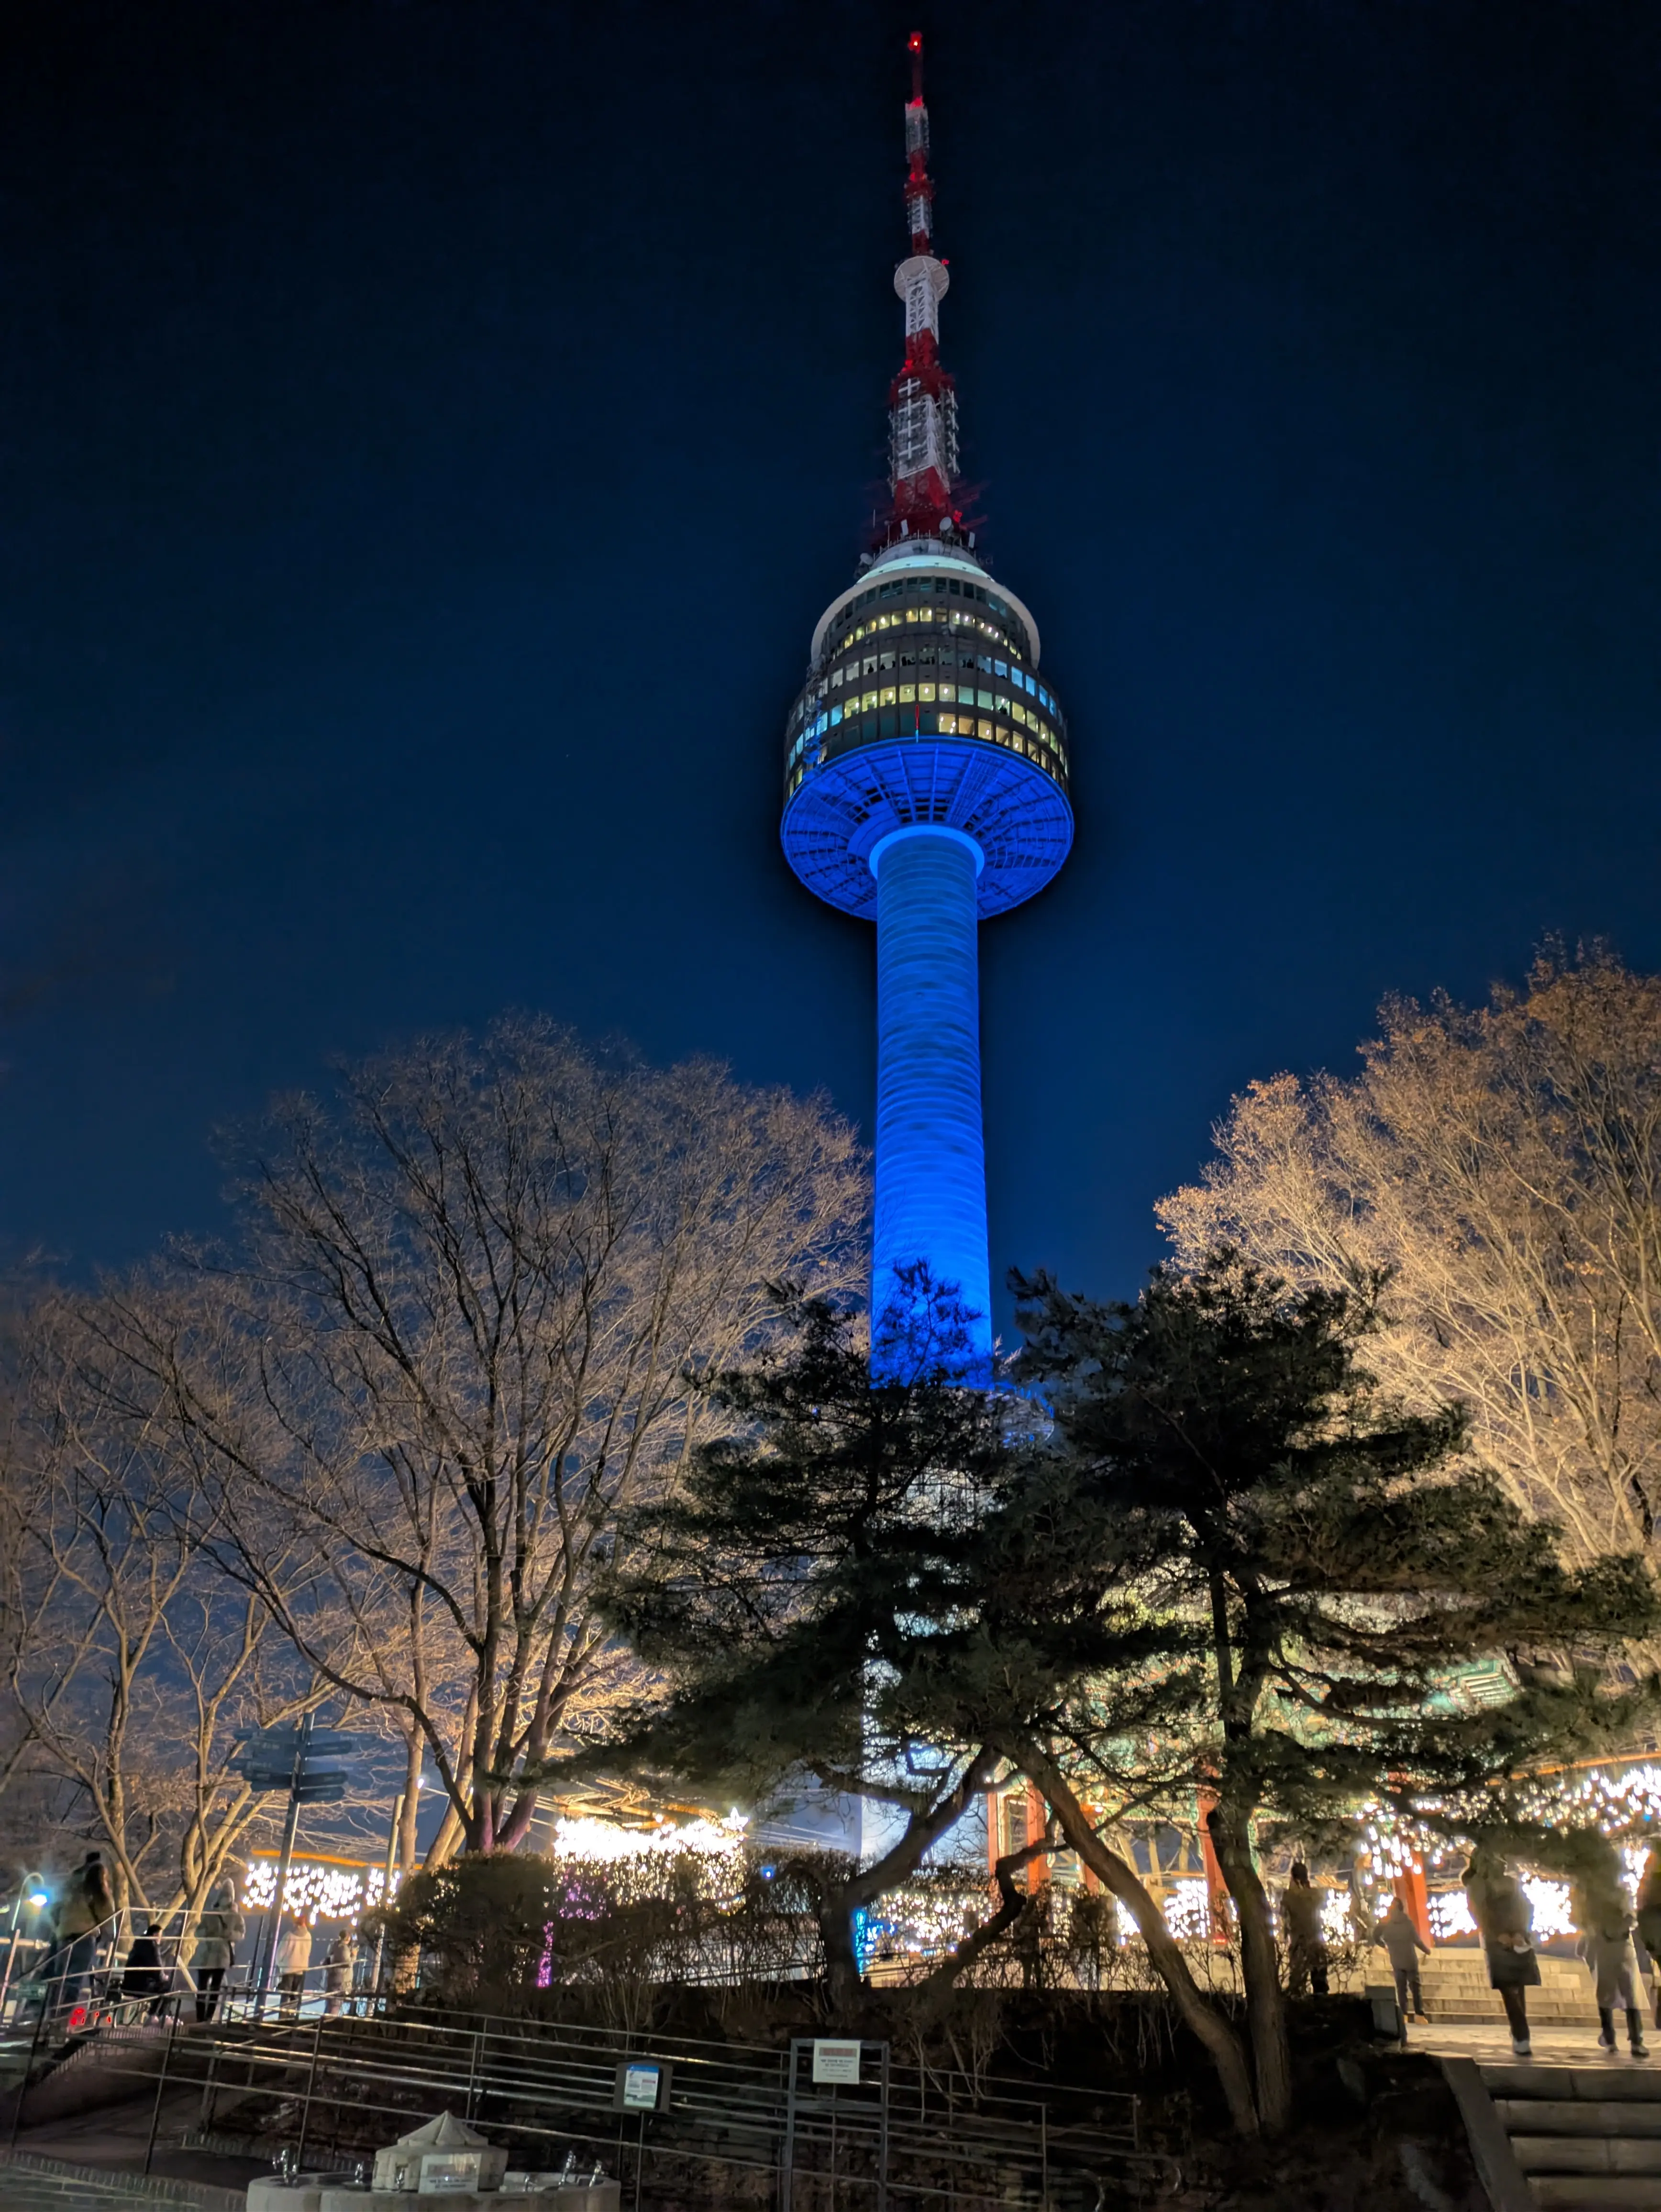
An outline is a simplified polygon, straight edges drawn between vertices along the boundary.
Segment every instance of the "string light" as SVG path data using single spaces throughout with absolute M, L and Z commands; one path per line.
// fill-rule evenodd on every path
M 355 1922 L 380 1905 L 384 1884 L 384 1870 L 380 1866 L 298 1858 L 292 1860 L 283 1890 L 283 1914 L 315 1926 L 319 1920 Z M 277 1863 L 275 1856 L 255 1854 L 250 1860 L 242 1899 L 244 1905 L 256 1911 L 269 1911 L 276 1898 Z M 395 1895 L 402 1876 L 394 1872 L 392 1889 Z

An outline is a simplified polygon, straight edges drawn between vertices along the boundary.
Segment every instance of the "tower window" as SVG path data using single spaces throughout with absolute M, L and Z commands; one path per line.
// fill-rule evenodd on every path
M 935 699 L 936 687 L 933 683 L 922 682 L 916 686 L 917 696 L 920 702 L 932 702 Z
M 898 688 L 898 697 L 900 704 L 915 703 L 916 697 L 916 686 L 913 684 L 903 684 Z

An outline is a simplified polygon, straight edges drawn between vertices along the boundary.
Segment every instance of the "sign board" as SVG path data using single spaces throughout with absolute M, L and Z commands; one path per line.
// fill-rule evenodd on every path
M 813 2039 L 812 2048 L 812 2080 L 814 2084 L 857 2084 L 861 2078 L 861 2044 L 857 2040 Z
M 231 1763 L 239 1769 L 246 1765 L 290 1771 L 297 1757 L 303 1755 L 305 1759 L 355 1758 L 362 1749 L 360 1738 L 341 1732 L 317 1730 L 306 1741 L 295 1731 L 270 1731 L 239 1741 Z
M 648 2058 L 630 2058 L 618 2064 L 612 2108 L 619 2112 L 643 2113 L 661 2111 L 667 2107 L 671 2069 L 668 2063 Z

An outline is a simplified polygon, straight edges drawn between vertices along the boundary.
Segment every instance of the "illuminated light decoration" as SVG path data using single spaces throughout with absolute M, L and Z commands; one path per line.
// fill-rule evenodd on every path
M 613 1864 L 642 1860 L 670 1860 L 689 1854 L 705 1860 L 730 1862 L 735 1869 L 741 1861 L 748 1822 L 745 1817 L 735 1813 L 722 1821 L 702 1817 L 678 1826 L 660 1820 L 648 1829 L 631 1828 L 591 1815 L 556 1820 L 548 1855 L 555 1858 L 597 1864 Z
M 977 928 L 1042 890 L 1067 860 L 1074 834 L 1064 720 L 1050 688 L 1037 682 L 1040 637 L 1029 610 L 990 576 L 962 512 L 956 387 L 940 360 L 940 313 L 951 278 L 934 248 L 928 115 L 922 96 L 922 37 L 911 34 L 912 96 L 904 107 L 906 234 L 910 249 L 893 277 L 904 314 L 904 360 L 890 389 L 890 499 L 855 584 L 830 604 L 814 630 L 807 680 L 786 723 L 782 842 L 791 867 L 817 896 L 877 924 L 879 1021 L 872 1310 L 878 1319 L 904 1300 L 921 1262 L 975 1315 L 964 1380 L 989 1379 L 992 1345 L 979 1041 Z M 898 1345 L 873 1353 L 873 1372 L 904 1362 Z
M 385 1879 L 384 1868 L 378 1863 L 323 1857 L 295 1858 L 291 1862 L 283 1893 L 283 1912 L 314 1926 L 320 1921 L 356 1921 L 380 1904 Z M 257 1912 L 271 1910 L 276 1898 L 277 1861 L 274 1855 L 256 1853 L 251 1856 L 240 1900 L 245 1908 Z M 395 1896 L 403 1877 L 394 1871 L 391 1892 Z
M 1171 1883 L 1164 1901 L 1163 1914 L 1167 1926 L 1173 1937 L 1199 1941 L 1208 1937 L 1211 1931 L 1211 1916 L 1208 1885 L 1203 1878 L 1183 1877 Z
M 700 1816 L 677 1826 L 657 1815 L 651 1828 L 630 1827 L 593 1815 L 563 1817 L 554 1821 L 548 1856 L 563 1870 L 564 1913 L 570 1918 L 597 1918 L 603 1911 L 604 1885 L 584 1882 L 585 1869 L 630 1869 L 633 1893 L 673 1895 L 690 1860 L 697 1887 L 724 1911 L 740 1900 L 746 1869 L 746 1818 L 735 1811 L 722 1821 Z M 551 1923 L 544 1928 L 545 1947 L 534 1972 L 537 1987 L 552 1985 L 557 1929 Z

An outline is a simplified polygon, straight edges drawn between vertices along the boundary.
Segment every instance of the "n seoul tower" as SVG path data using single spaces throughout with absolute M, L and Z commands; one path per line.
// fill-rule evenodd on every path
M 922 37 L 912 34 L 912 96 L 904 109 L 908 254 L 894 274 L 905 318 L 905 359 L 890 389 L 890 505 L 855 584 L 834 600 L 814 628 L 807 679 L 788 720 L 782 841 L 790 865 L 806 887 L 839 909 L 877 921 L 878 1012 L 875 1210 L 872 1285 L 873 1318 L 904 1305 L 904 1275 L 922 1262 L 975 1314 L 971 1365 L 982 1374 L 991 1367 L 992 1322 L 980 1069 L 977 924 L 1031 897 L 1060 870 L 1073 842 L 1065 725 L 1053 691 L 1039 679 L 1039 632 L 1025 604 L 991 577 L 962 515 L 955 390 L 939 358 L 940 309 L 950 277 L 934 249 L 928 112 L 922 96 Z

